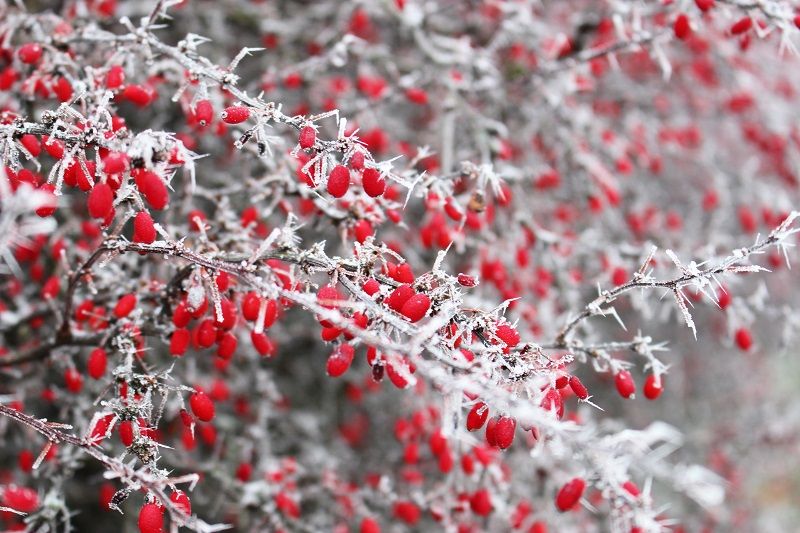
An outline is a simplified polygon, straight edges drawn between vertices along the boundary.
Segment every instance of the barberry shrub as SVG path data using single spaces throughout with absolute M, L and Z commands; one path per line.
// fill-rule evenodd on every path
M 797 50 L 800 20 L 792 1 L 696 0 L 637 2 L 602 0 L 357 1 L 201 0 L 31 2 L 0 2 L 0 529 L 15 531 L 460 531 L 790 531 L 798 523 L 796 378 L 797 274 L 787 268 L 795 257 L 800 145 Z

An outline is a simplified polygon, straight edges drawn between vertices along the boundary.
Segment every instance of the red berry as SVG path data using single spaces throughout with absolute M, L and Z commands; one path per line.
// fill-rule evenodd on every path
M 350 171 L 344 165 L 337 165 L 331 172 L 328 178 L 327 186 L 327 190 L 334 198 L 340 198 L 345 195 L 350 185 Z
M 352 346 L 348 344 L 342 344 L 334 350 L 327 360 L 327 367 L 326 365 L 327 374 L 332 377 L 338 377 L 345 373 L 349 368 L 354 358 L 354 350 Z
M 505 344 L 507 348 L 512 348 L 518 344 L 520 340 L 520 334 L 516 329 L 509 324 L 504 323 L 496 327 L 495 335 Z
M 578 398 L 582 400 L 586 400 L 589 396 L 588 391 L 577 376 L 570 376 L 569 380 L 569 384 L 572 390 Z
M 182 511 L 187 515 L 191 515 L 191 503 L 189 498 L 186 493 L 180 490 L 177 490 L 170 495 L 170 499 L 175 505 L 178 508 Z
M 635 498 L 638 498 L 640 494 L 640 491 L 637 485 L 633 481 L 628 480 L 621 485 L 629 494 Z
M 261 303 L 261 299 L 256 292 L 250 291 L 244 297 L 241 308 L 243 317 L 248 321 L 252 322 L 256 320 L 258 316 Z
M 207 422 L 213 419 L 215 415 L 215 407 L 213 402 L 203 391 L 197 391 L 190 396 L 190 406 L 195 416 L 202 421 Z
M 272 356 L 275 351 L 275 347 L 270 338 L 266 334 L 253 331 L 251 334 L 251 342 L 258 353 L 263 357 Z
M 31 488 L 12 485 L 5 486 L 2 495 L 2 504 L 7 507 L 25 513 L 31 513 L 39 507 L 39 500 L 37 492 Z
M 663 376 L 658 377 L 657 379 L 655 375 L 651 374 L 646 379 L 643 390 L 645 397 L 650 400 L 654 400 L 658 398 L 663 391 Z
M 115 307 L 113 312 L 116 318 L 125 318 L 132 312 L 135 307 L 137 302 L 137 298 L 135 294 L 126 294 L 119 299 Z
M 133 422 L 128 420 L 120 422 L 118 429 L 121 441 L 127 448 L 133 443 L 134 437 Z
M 163 533 L 163 517 L 164 509 L 155 503 L 147 503 L 140 510 L 138 518 L 139 533 Z
M 564 413 L 564 404 L 563 399 L 559 391 L 553 388 L 548 388 L 548 389 L 540 405 L 543 409 L 554 412 L 559 420 L 562 418 Z
M 472 276 L 466 275 L 468 274 L 458 273 L 457 280 L 460 285 L 466 287 L 473 287 L 477 285 L 477 280 Z
M 397 281 L 401 283 L 412 283 L 416 280 L 410 265 L 406 261 L 397 266 L 394 272 L 391 276 Z
M 355 151 L 352 155 L 349 161 L 349 166 L 353 169 L 358 170 L 362 170 L 364 166 L 365 157 L 362 151 Z
M 216 310 L 214 314 L 215 320 L 215 325 L 219 328 L 225 330 L 230 330 L 235 326 L 238 318 L 238 313 L 235 305 L 227 298 L 222 298 L 220 302 L 220 308 L 222 312 L 221 320 L 217 317 Z
M 424 294 L 415 294 L 408 299 L 403 305 L 401 309 L 401 314 L 407 318 L 412 322 L 417 322 L 423 318 L 427 313 L 431 305 L 430 298 Z
M 129 167 L 129 159 L 126 153 L 112 152 L 103 159 L 103 171 L 107 174 L 118 174 L 123 172 Z
M 43 50 L 39 44 L 35 43 L 27 43 L 18 48 L 17 54 L 22 62 L 28 64 L 34 64 L 38 62 L 42 56 Z
M 87 371 L 90 377 L 97 380 L 101 378 L 105 373 L 107 366 L 107 355 L 104 349 L 100 348 L 96 348 L 91 352 L 87 362 Z
M 125 100 L 127 100 L 139 107 L 144 107 L 151 103 L 151 99 L 154 94 L 148 88 L 137 84 L 126 85 L 121 94 L 121 97 Z
M 316 141 L 316 131 L 314 127 L 310 125 L 306 125 L 300 130 L 299 139 L 299 144 L 302 149 L 308 149 L 313 147 Z
M 25 134 L 20 138 L 20 142 L 30 154 L 34 157 L 38 157 L 41 152 L 41 144 L 39 140 L 36 136 L 29 134 Z
M 124 70 L 120 65 L 115 65 L 110 67 L 106 75 L 105 84 L 108 89 L 116 89 L 122 86 L 123 82 L 124 84 L 125 76 Z
M 155 241 L 157 234 L 153 220 L 150 214 L 145 211 L 140 211 L 134 219 L 134 226 L 133 241 L 139 243 L 150 244 Z
M 217 336 L 217 328 L 214 319 L 210 318 L 203 320 L 195 330 L 197 345 L 202 348 L 208 348 L 214 344 Z
M 480 429 L 485 423 L 488 417 L 489 411 L 488 406 L 483 402 L 477 402 L 468 413 L 466 425 L 468 431 L 474 431 Z
M 354 228 L 354 232 L 356 239 L 359 243 L 363 243 L 368 238 L 373 235 L 374 231 L 372 225 L 366 219 L 361 219 L 355 224 Z
M 732 299 L 729 291 L 725 288 L 721 288 L 718 293 L 717 297 L 718 299 L 718 303 L 719 307 L 723 310 L 727 308 L 730 304 Z
M 174 331 L 170 340 L 170 354 L 174 356 L 182 356 L 186 351 L 190 341 L 191 335 L 188 329 L 180 328 Z
M 386 190 L 386 182 L 377 169 L 371 168 L 365 168 L 362 173 L 362 185 L 365 192 L 371 197 L 378 197 L 383 195 Z
M 249 118 L 250 114 L 249 108 L 244 106 L 228 106 L 222 113 L 221 117 L 224 122 L 228 124 L 237 124 L 243 122 Z
M 399 313 L 405 304 L 415 293 L 414 289 L 408 284 L 404 284 L 393 290 L 386 299 L 385 303 L 391 308 Z
M 709 10 L 713 8 L 715 3 L 715 0 L 695 0 L 695 3 L 698 8 L 699 9 L 704 12 Z
M 676 18 L 673 25 L 674 34 L 678 39 L 685 40 L 691 33 L 691 28 L 689 19 L 686 14 L 680 13 Z
M 112 212 L 114 195 L 109 185 L 105 183 L 96 183 L 91 190 L 87 201 L 87 205 L 89 213 L 92 218 L 105 219 Z
M 743 17 L 734 23 L 730 28 L 730 34 L 736 35 L 744 33 L 751 29 L 752 25 L 752 19 L 749 17 Z
M 52 139 L 46 136 L 43 136 L 44 147 L 47 152 L 52 158 L 56 159 L 60 159 L 64 156 L 65 146 L 62 140 Z
M 151 171 L 137 169 L 133 174 L 136 185 L 139 191 L 145 199 L 154 209 L 161 210 L 165 208 L 169 200 L 169 194 L 166 186 L 159 175 Z
M 506 416 L 502 416 L 497 419 L 494 431 L 494 437 L 497 448 L 504 449 L 510 447 L 514 439 L 516 427 L 516 419 Z
M 191 210 L 188 215 L 189 226 L 191 230 L 196 232 L 200 231 L 206 220 L 206 214 L 199 210 Z
M 42 297 L 45 299 L 53 299 L 59 294 L 60 290 L 60 279 L 56 276 L 52 276 L 44 283 L 42 290 Z
M 585 489 L 585 481 L 581 478 L 574 478 L 563 486 L 556 495 L 555 503 L 559 511 L 564 512 L 573 508 L 579 501 Z
M 417 505 L 409 501 L 402 500 L 395 502 L 393 509 L 393 515 L 407 524 L 414 525 L 419 521 L 421 514 L 420 510 Z
M 635 383 L 630 372 L 626 370 L 623 370 L 615 375 L 615 385 L 618 392 L 623 398 L 629 399 L 635 397 Z
M 217 341 L 218 348 L 217 351 L 217 356 L 227 360 L 233 356 L 236 350 L 238 343 L 237 337 L 230 332 L 225 332 Z
M 480 489 L 473 494 L 470 498 L 470 507 L 474 513 L 480 516 L 487 516 L 492 513 L 493 507 L 491 497 L 487 489 Z
M 372 296 L 380 290 L 380 283 L 373 278 L 369 278 L 362 286 L 363 291 L 371 296 Z
M 359 533 L 381 533 L 381 529 L 379 523 L 373 518 L 367 517 L 362 520 L 359 529 Z
M 54 185 L 45 183 L 38 189 L 45 197 L 42 203 L 42 206 L 37 208 L 35 212 L 38 216 L 43 218 L 51 216 L 56 211 L 58 204 L 57 198 L 54 193 L 55 188 Z
M 204 99 L 197 102 L 195 106 L 195 117 L 200 125 L 204 126 L 211 123 L 213 120 L 213 115 L 214 113 L 212 105 L 209 100 Z
M 405 90 L 405 94 L 406 98 L 411 102 L 418 105 L 426 105 L 428 102 L 428 96 L 426 92 L 422 89 L 416 88 L 410 88 Z
M 749 351 L 753 344 L 752 335 L 749 329 L 743 327 L 736 330 L 735 335 L 735 341 L 739 348 L 743 351 Z
M 73 368 L 70 368 L 65 371 L 64 377 L 65 385 L 68 391 L 74 393 L 78 393 L 81 391 L 83 383 L 83 378 L 77 370 Z

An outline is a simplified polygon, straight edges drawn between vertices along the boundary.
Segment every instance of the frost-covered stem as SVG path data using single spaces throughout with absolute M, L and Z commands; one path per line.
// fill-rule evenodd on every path
M 159 478 L 144 468 L 140 469 L 134 469 L 115 458 L 108 456 L 96 444 L 60 429 L 71 429 L 71 426 L 50 422 L 43 419 L 39 419 L 0 403 L 0 414 L 18 422 L 34 430 L 46 438 L 48 442 L 55 444 L 64 443 L 76 446 L 102 464 L 110 471 L 115 473 L 122 481 L 133 488 L 144 488 L 156 496 L 174 521 L 198 533 L 217 531 L 228 529 L 226 525 L 210 525 L 199 519 L 185 514 L 182 509 L 172 502 L 164 489 L 173 481 L 169 479 Z
M 739 249 L 738 253 L 728 257 L 718 265 L 712 266 L 694 273 L 687 273 L 668 280 L 661 280 L 639 279 L 635 276 L 632 280 L 610 290 L 605 290 L 562 328 L 551 345 L 560 348 L 567 348 L 571 346 L 567 338 L 569 334 L 585 320 L 590 317 L 598 314 L 600 306 L 608 304 L 614 301 L 621 295 L 633 289 L 640 288 L 661 288 L 675 291 L 699 279 L 707 279 L 717 275 L 729 272 L 732 267 L 747 259 L 752 255 L 780 242 L 787 235 L 783 233 L 800 213 L 794 211 L 780 227 L 772 231 L 767 238 L 754 244 L 747 248 Z

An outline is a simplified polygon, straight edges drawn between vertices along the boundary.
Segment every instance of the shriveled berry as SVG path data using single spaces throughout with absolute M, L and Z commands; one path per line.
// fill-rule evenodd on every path
M 472 276 L 462 273 L 458 273 L 457 280 L 460 285 L 464 287 L 473 287 L 477 285 L 477 280 Z

